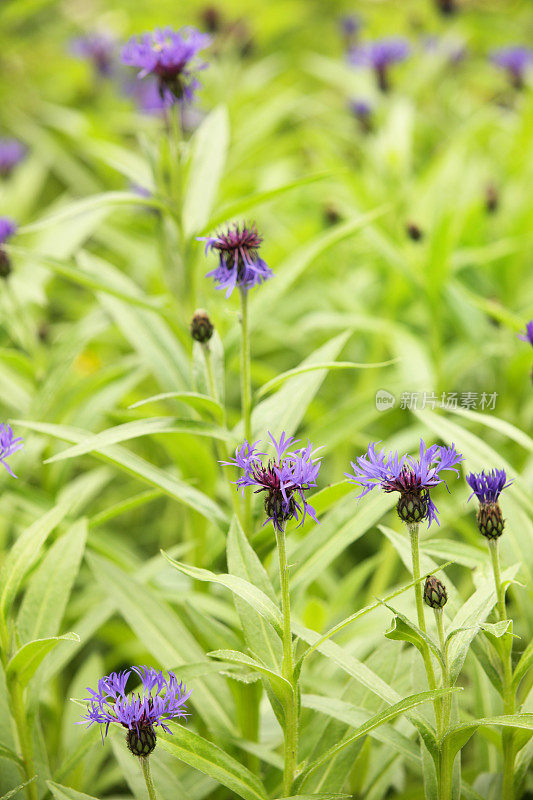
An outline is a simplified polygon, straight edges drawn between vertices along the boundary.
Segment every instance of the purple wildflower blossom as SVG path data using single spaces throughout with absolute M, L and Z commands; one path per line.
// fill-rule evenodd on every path
M 12 470 L 6 460 L 7 458 L 23 447 L 23 440 L 20 436 L 19 438 L 14 438 L 13 432 L 10 426 L 5 424 L 0 424 L 0 463 L 2 463 L 12 477 L 17 477 Z
M 109 77 L 113 70 L 113 66 L 115 47 L 115 40 L 108 33 L 102 33 L 94 32 L 89 34 L 73 39 L 71 43 L 71 51 L 74 56 L 91 62 L 97 75 L 101 77 Z
M 495 540 L 503 533 L 505 522 L 499 503 L 499 496 L 504 489 L 511 485 L 512 481 L 507 482 L 506 471 L 495 469 L 489 472 L 471 473 L 466 477 L 467 482 L 472 490 L 469 500 L 475 495 L 479 502 L 479 508 L 477 514 L 477 522 L 480 533 L 490 540 Z
M 146 747 L 146 738 L 152 744 L 150 751 L 155 747 L 154 726 L 160 726 L 169 733 L 173 733 L 166 723 L 175 718 L 186 718 L 188 714 L 185 703 L 192 693 L 178 680 L 173 672 L 169 671 L 167 681 L 161 671 L 150 667 L 134 666 L 129 670 L 111 674 L 100 679 L 96 691 L 87 686 L 88 696 L 85 700 L 87 704 L 87 713 L 78 724 L 88 723 L 89 728 L 94 722 L 106 726 L 102 736 L 107 736 L 109 724 L 118 723 L 128 730 L 128 745 L 137 755 L 149 755 L 135 746 L 141 738 Z M 141 689 L 126 695 L 126 685 L 132 671 L 141 679 Z M 135 732 L 132 737 L 129 732 Z
M 496 503 L 502 491 L 506 488 L 511 485 L 512 481 L 507 482 L 506 474 L 505 470 L 494 469 L 494 470 L 485 472 L 484 470 L 480 473 L 469 473 L 466 478 L 467 482 L 472 490 L 469 500 L 475 495 L 481 504 Z
M 523 341 L 528 342 L 533 346 L 533 319 L 527 323 L 525 328 L 525 332 L 518 334 L 518 338 Z
M 365 487 L 358 500 L 378 486 L 387 492 L 397 491 L 400 495 L 397 508 L 400 518 L 407 522 L 417 522 L 428 519 L 428 529 L 433 520 L 438 524 L 438 511 L 429 494 L 430 488 L 444 482 L 439 473 L 448 469 L 458 473 L 454 466 L 462 461 L 463 456 L 457 453 L 455 446 L 445 447 L 434 445 L 427 447 L 421 438 L 418 460 L 408 455 L 400 457 L 397 452 L 391 453 L 384 450 L 376 452 L 374 442 L 368 446 L 367 453 L 357 458 L 357 463 L 351 462 L 353 473 L 345 473 L 348 480 Z
M 391 65 L 405 60 L 410 52 L 409 44 L 406 39 L 399 37 L 387 37 L 351 48 L 348 54 L 348 59 L 351 64 L 358 67 L 363 66 L 374 69 L 380 90 L 386 92 L 389 88 L 388 70 Z
M 236 286 L 245 291 L 249 288 L 260 284 L 272 277 L 272 271 L 263 259 L 259 257 L 258 252 L 262 239 L 257 230 L 255 224 L 248 225 L 243 222 L 241 227 L 237 222 L 224 231 L 218 232 L 215 236 L 199 237 L 198 241 L 206 241 L 205 252 L 216 251 L 219 255 L 219 264 L 215 269 L 207 273 L 205 277 L 213 277 L 218 289 L 226 289 L 226 298 L 231 295 Z
M 523 88 L 526 69 L 533 64 L 533 50 L 527 47 L 519 46 L 507 46 L 494 51 L 490 54 L 491 61 L 496 65 L 507 71 L 508 76 L 512 85 L 518 89 Z
M 280 531 L 289 519 L 294 518 L 302 524 L 307 513 L 318 523 L 314 508 L 306 501 L 304 492 L 315 486 L 322 460 L 316 458 L 316 451 L 308 441 L 307 447 L 295 447 L 297 440 L 282 433 L 278 443 L 269 431 L 270 437 L 276 456 L 266 462 L 262 460 L 267 454 L 256 450 L 257 441 L 251 445 L 245 440 L 242 446 L 236 449 L 234 459 L 221 463 L 228 466 L 236 466 L 244 472 L 235 482 L 244 495 L 246 487 L 256 486 L 255 493 L 266 492 L 265 509 L 268 517 L 265 523 L 271 521 L 276 529 Z
M 17 229 L 17 225 L 13 220 L 8 217 L 0 216 L 0 245 L 5 244 L 10 237 L 13 236 Z
M 210 37 L 191 27 L 175 31 L 168 27 L 144 34 L 138 38 L 132 37 L 122 50 L 122 61 L 126 64 L 140 69 L 139 79 L 151 75 L 156 76 L 161 96 L 168 105 L 178 101 L 190 103 L 199 84 L 192 71 L 205 68 L 207 64 L 197 61 L 197 54 L 211 43 Z
M 8 176 L 14 168 L 24 157 L 26 153 L 26 149 L 22 143 L 14 139 L 0 139 L 0 176 Z

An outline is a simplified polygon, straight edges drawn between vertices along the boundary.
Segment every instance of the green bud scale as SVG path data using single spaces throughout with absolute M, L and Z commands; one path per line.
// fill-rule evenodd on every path
M 499 503 L 484 503 L 480 504 L 477 514 L 477 521 L 479 532 L 488 539 L 497 539 L 503 532 L 505 523 Z
M 434 609 L 439 609 L 443 608 L 447 601 L 447 592 L 445 586 L 439 579 L 434 576 L 428 576 L 425 583 L 424 590 L 424 600 L 428 606 Z
M 129 730 L 127 734 L 127 744 L 128 748 L 133 755 L 141 757 L 147 757 L 152 753 L 156 745 L 156 735 L 152 725 L 140 725 L 138 730 L 134 728 Z
M 397 504 L 397 513 L 401 520 L 407 523 L 418 523 L 426 518 L 428 510 L 428 504 L 427 493 L 424 491 L 402 492 Z

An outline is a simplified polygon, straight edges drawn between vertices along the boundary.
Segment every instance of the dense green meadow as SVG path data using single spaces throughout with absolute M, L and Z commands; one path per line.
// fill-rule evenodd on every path
M 533 315 L 533 63 L 514 73 L 490 57 L 496 49 L 533 42 L 531 0 L 458 0 L 455 13 L 441 13 L 433 0 L 183 0 L 5 0 L 0 5 L 0 419 L 24 444 L 9 456 L 8 428 L 0 432 L 0 800 L 120 800 L 276 800 L 287 797 L 422 800 L 516 800 L 533 797 L 533 337 L 524 332 Z M 135 722 L 103 718 L 86 727 L 88 688 L 134 664 L 176 674 L 187 718 Z M 154 81 L 120 59 L 128 38 L 165 27 L 193 26 L 212 37 L 201 51 L 194 102 L 178 97 L 184 86 L 158 74 Z M 395 466 L 382 460 L 374 492 L 356 470 L 369 445 L 411 457 L 399 479 L 419 475 L 421 438 L 437 473 L 448 453 L 462 454 L 442 477 L 403 491 L 382 477 Z M 226 294 L 207 273 L 219 264 L 221 236 L 235 234 L 234 224 L 263 238 L 249 248 L 273 273 L 262 283 L 241 285 L 243 250 L 232 250 L 237 287 Z M 367 42 L 397 36 L 409 51 L 379 71 L 367 65 Z M 506 489 L 479 503 L 465 477 L 504 469 Z M 154 691 L 132 673 L 125 693 L 140 691 L 148 714 L 156 713 Z M 1 170 L 4 139 L 23 144 L 15 164 Z M 284 433 L 299 440 L 285 456 L 271 447 Z M 84 36 L 105 35 L 104 51 L 86 51 Z M 246 440 L 265 456 L 241 449 L 238 467 L 225 465 Z M 285 465 L 285 489 L 264 486 Z M 440 517 L 428 527 L 429 486 Z M 425 589 L 431 573 L 447 588 L 444 608 L 441 588 Z M 4 216 L 18 227 L 2 238 Z

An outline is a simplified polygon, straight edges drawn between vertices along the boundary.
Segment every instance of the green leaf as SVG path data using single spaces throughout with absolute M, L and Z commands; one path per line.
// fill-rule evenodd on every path
M 392 359 L 387 361 L 371 363 L 343 362 L 327 362 L 297 367 L 286 371 L 280 374 L 263 385 L 256 393 L 256 399 L 260 399 L 286 380 L 294 376 L 315 370 L 323 369 L 325 370 L 368 369 L 388 366 L 397 363 L 398 359 Z
M 129 406 L 130 409 L 134 409 L 150 403 L 168 399 L 175 399 L 188 405 L 199 411 L 208 411 L 221 420 L 223 415 L 223 406 L 213 398 L 207 395 L 196 393 L 198 392 L 177 391 L 179 392 L 164 392 L 138 401 Z
M 68 513 L 71 504 L 64 501 L 58 504 L 36 521 L 20 535 L 5 559 L 0 575 L 0 584 L 2 588 L 0 595 L 0 614 L 5 617 L 6 611 L 10 606 L 22 580 L 28 571 L 38 558 L 40 550 L 49 535 Z
M 524 713 L 522 714 L 509 715 L 478 719 L 452 727 L 444 737 L 443 741 L 447 741 L 450 755 L 452 758 L 463 747 L 479 727 L 492 726 L 500 726 L 533 731 L 533 713 Z
M 6 677 L 11 680 L 16 679 L 22 687 L 26 686 L 47 654 L 61 641 L 70 641 L 79 642 L 80 640 L 78 635 L 74 633 L 68 633 L 60 636 L 49 637 L 29 642 L 21 647 L 11 658 L 8 663 L 6 671 Z
M 94 796 L 78 791 L 74 789 L 49 780 L 47 781 L 47 785 L 51 792 L 55 800 L 98 800 Z
M 80 520 L 63 536 L 58 539 L 49 550 L 38 569 L 30 580 L 18 615 L 17 628 L 22 641 L 29 641 L 57 635 L 78 570 L 84 550 L 87 533 L 87 524 L 85 520 Z
M 209 113 L 195 133 L 191 141 L 191 160 L 183 206 L 183 228 L 187 239 L 204 227 L 210 216 L 224 168 L 229 141 L 229 115 L 225 106 L 219 106 Z
M 440 650 L 436 646 L 429 636 L 408 620 L 404 615 L 397 611 L 386 603 L 383 604 L 395 615 L 392 622 L 391 627 L 385 634 L 387 639 L 405 641 L 415 646 L 422 655 L 428 647 L 444 668 L 444 664 Z
M 19 766 L 24 767 L 24 761 L 12 750 L 8 747 L 3 744 L 0 744 L 0 758 L 4 758 L 13 761 L 19 765 Z
M 290 702 L 293 694 L 292 684 L 279 674 L 268 668 L 255 659 L 243 653 L 231 650 L 217 650 L 206 654 L 210 657 L 249 667 L 258 672 L 269 681 L 277 695 L 286 703 Z
M 513 676 L 513 684 L 515 691 L 520 682 L 527 672 L 533 665 L 533 639 L 532 639 L 522 654 L 515 668 Z
M 1 796 L 0 800 L 8 800 L 13 797 L 19 792 L 27 786 L 36 780 L 37 780 L 37 776 L 33 776 L 31 779 L 25 782 L 10 790 L 6 793 Z
M 323 763 L 328 761 L 344 748 L 360 737 L 366 735 L 376 728 L 419 705 L 444 696 L 458 689 L 442 689 L 419 693 L 408 697 L 376 714 L 359 727 L 353 735 L 339 744 L 331 748 L 303 770 L 297 779 L 296 786 L 302 787 L 309 776 Z
M 247 538 L 237 517 L 234 516 L 229 530 L 227 544 L 227 559 L 228 569 L 230 573 L 247 581 L 265 594 L 275 605 L 277 601 L 276 596 L 268 576 L 262 564 Z M 282 645 L 281 640 L 269 622 L 248 603 L 244 601 L 234 594 L 234 603 L 242 625 L 246 642 L 251 651 L 259 656 L 266 665 L 279 670 L 282 658 Z
M 167 472 L 151 464 L 140 457 L 119 445 L 113 445 L 95 451 L 95 455 L 102 460 L 110 462 L 151 485 L 162 490 L 166 494 L 189 506 L 218 525 L 225 523 L 227 519 L 221 508 L 204 493 L 179 480 Z M 87 432 L 67 426 L 33 421 L 20 421 L 16 423 L 29 429 L 59 438 L 70 443 L 81 444 L 87 438 Z
M 277 631 L 281 633 L 282 619 L 280 610 L 266 594 L 243 578 L 226 573 L 216 574 L 208 570 L 199 568 L 176 561 L 162 550 L 162 554 L 170 564 L 183 573 L 196 580 L 205 581 L 219 584 L 227 588 L 250 605 L 274 627 Z
M 178 724 L 173 729 L 173 735 L 158 731 L 158 745 L 187 765 L 204 773 L 246 800 L 266 800 L 268 796 L 260 780 L 239 762 L 226 753 L 221 749 L 190 729 Z

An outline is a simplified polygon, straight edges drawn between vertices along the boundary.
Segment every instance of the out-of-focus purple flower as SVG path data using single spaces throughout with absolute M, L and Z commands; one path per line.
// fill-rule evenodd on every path
M 373 109 L 371 104 L 365 99 L 354 99 L 350 101 L 348 106 L 350 111 L 358 122 L 363 133 L 370 133 L 373 128 Z
M 26 149 L 22 143 L 14 139 L 0 139 L 0 176 L 8 176 L 17 164 L 25 157 Z
M 455 467 L 464 457 L 456 452 L 455 446 L 445 447 L 434 445 L 427 447 L 421 438 L 418 459 L 408 455 L 399 456 L 397 452 L 393 453 L 383 450 L 376 452 L 374 442 L 368 446 L 367 453 L 357 458 L 356 462 L 350 462 L 354 473 L 345 473 L 348 480 L 363 487 L 363 491 L 358 497 L 359 499 L 375 488 L 380 487 L 387 492 L 398 492 L 400 496 L 397 507 L 400 518 L 407 523 L 417 523 L 427 518 L 429 527 L 434 520 L 438 525 L 438 511 L 429 494 L 429 489 L 445 481 L 439 474 L 447 469 L 459 473 Z
M 257 441 L 251 445 L 245 440 L 242 446 L 236 449 L 234 458 L 221 464 L 238 467 L 243 473 L 235 482 L 242 490 L 243 495 L 247 487 L 256 486 L 255 492 L 266 492 L 265 502 L 266 522 L 271 521 L 278 531 L 283 530 L 285 523 L 292 518 L 300 521 L 300 526 L 308 513 L 318 524 L 314 508 L 306 501 L 304 492 L 315 486 L 321 462 L 309 441 L 306 448 L 296 447 L 298 443 L 293 437 L 289 437 L 283 432 L 278 442 L 268 433 L 275 452 L 275 458 L 263 461 L 267 454 L 256 450 Z
M 13 432 L 10 426 L 5 424 L 0 424 L 0 461 L 12 477 L 17 477 L 12 470 L 6 460 L 11 455 L 23 447 L 23 441 L 22 437 L 14 438 Z
M 169 671 L 167 681 L 160 670 L 144 666 L 134 666 L 129 670 L 119 673 L 113 673 L 100 679 L 96 691 L 87 686 L 89 696 L 84 699 L 87 704 L 87 713 L 78 724 L 88 723 L 89 727 L 94 723 L 104 725 L 103 736 L 107 735 L 109 724 L 118 723 L 128 730 L 127 742 L 130 749 L 135 755 L 146 756 L 155 748 L 155 726 L 160 726 L 169 733 L 173 733 L 166 723 L 172 719 L 186 718 L 188 714 L 185 703 L 192 693 L 178 680 L 173 672 Z M 126 695 L 126 686 L 132 671 L 141 679 L 141 689 Z
M 206 241 L 205 252 L 216 251 L 219 256 L 219 264 L 215 269 L 207 273 L 205 277 L 213 277 L 218 289 L 226 290 L 226 297 L 230 296 L 236 286 L 245 291 L 252 287 L 260 284 L 272 277 L 272 271 L 263 259 L 259 257 L 258 252 L 262 239 L 257 230 L 255 224 L 243 224 L 236 223 L 213 236 L 199 237 L 198 241 Z
M 177 101 L 191 102 L 196 90 L 200 85 L 194 74 L 198 70 L 208 66 L 197 58 L 199 52 L 209 45 L 211 41 L 210 37 L 191 27 L 176 31 L 169 27 L 146 33 L 139 37 L 132 37 L 122 50 L 122 60 L 125 64 L 139 68 L 139 79 L 151 75 L 156 76 L 161 97 L 166 103 L 172 104 Z
M 358 36 L 363 24 L 361 17 L 356 14 L 344 14 L 339 19 L 339 29 L 346 48 L 352 47 L 356 43 Z
M 94 32 L 86 35 L 78 37 L 72 40 L 71 45 L 71 50 L 72 54 L 79 58 L 87 60 L 91 62 L 97 75 L 101 77 L 109 77 L 113 71 L 116 41 L 110 34 Z
M 388 73 L 389 68 L 392 64 L 404 61 L 410 53 L 410 46 L 406 39 L 399 37 L 386 37 L 375 41 L 361 44 L 352 48 L 348 54 L 348 59 L 351 64 L 358 67 L 369 67 L 374 70 L 380 90 L 386 92 L 390 87 Z
M 533 64 L 533 49 L 522 46 L 507 46 L 494 51 L 490 54 L 490 58 L 493 63 L 506 71 L 510 81 L 513 86 L 518 89 L 523 89 L 526 70 Z
M 477 514 L 478 527 L 483 536 L 490 540 L 497 539 L 503 532 L 505 523 L 499 503 L 499 496 L 504 489 L 511 485 L 512 481 L 507 481 L 505 470 L 494 469 L 490 471 L 478 473 L 470 473 L 466 478 L 467 482 L 472 490 L 469 500 L 475 495 L 479 502 L 479 508 Z
M 0 216 L 0 246 L 6 243 L 9 238 L 14 235 L 17 229 L 17 225 L 11 218 Z
M 518 334 L 518 338 L 523 341 L 528 342 L 533 346 L 533 319 L 526 324 L 525 329 L 523 333 Z

